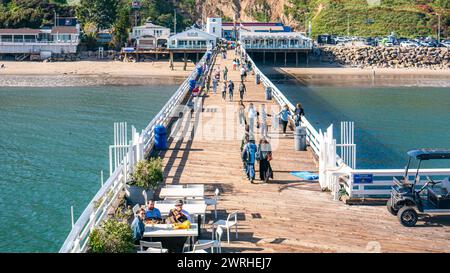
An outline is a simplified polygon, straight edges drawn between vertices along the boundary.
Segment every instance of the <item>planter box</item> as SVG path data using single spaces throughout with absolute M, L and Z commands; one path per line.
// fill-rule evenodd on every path
M 144 189 L 146 188 L 130 185 L 126 185 L 126 199 L 128 204 L 132 206 L 133 206 L 137 204 L 141 205 L 145 205 L 145 198 L 143 194 Z M 153 199 L 154 191 L 155 190 L 150 189 L 146 191 L 147 197 L 147 201 Z

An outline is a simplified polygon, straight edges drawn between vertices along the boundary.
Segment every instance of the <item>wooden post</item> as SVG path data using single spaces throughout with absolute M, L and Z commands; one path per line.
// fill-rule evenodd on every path
M 296 51 L 296 67 L 298 67 L 298 51 Z
M 186 70 L 187 68 L 187 56 L 185 51 L 184 54 L 184 66 L 183 70 Z
M 263 54 L 263 64 L 265 65 L 266 52 L 264 49 Z
M 284 62 L 285 60 L 285 66 L 287 66 L 287 53 L 285 50 L 284 54 L 285 52 L 284 56 L 285 54 Z
M 199 54 L 197 51 L 196 56 L 196 63 L 200 62 L 199 61 Z
M 170 56 L 170 66 L 171 70 L 174 70 L 174 55 L 172 51 L 171 50 L 169 54 Z
M 274 51 L 274 66 L 276 63 L 276 51 Z
M 306 55 L 307 63 L 307 67 L 309 67 L 309 52 L 307 52 Z
M 158 62 L 159 58 L 159 53 L 156 53 L 156 59 Z

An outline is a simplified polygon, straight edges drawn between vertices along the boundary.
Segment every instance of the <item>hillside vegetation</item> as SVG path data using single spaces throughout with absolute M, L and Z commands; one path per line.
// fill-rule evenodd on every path
M 449 37 L 450 13 L 450 0 L 444 0 L 266 0 L 141 0 L 142 6 L 138 18 L 139 25 L 148 19 L 158 24 L 174 28 L 174 9 L 177 9 L 177 30 L 180 31 L 196 22 L 200 23 L 208 16 L 219 16 L 230 20 L 236 16 L 243 21 L 281 21 L 293 27 L 299 31 L 307 31 L 309 21 L 312 25 L 312 34 L 326 33 L 340 35 L 375 36 L 384 36 L 393 32 L 399 36 L 409 37 L 422 36 L 437 36 L 438 24 L 438 18 L 437 14 L 441 14 L 441 37 Z M 84 29 L 92 30 L 110 28 L 119 36 L 116 42 L 120 45 L 126 37 L 126 33 L 135 22 L 134 12 L 131 8 L 131 0 L 0 0 L 0 28 L 32 27 L 36 28 L 53 22 L 55 10 L 61 16 L 77 16 Z

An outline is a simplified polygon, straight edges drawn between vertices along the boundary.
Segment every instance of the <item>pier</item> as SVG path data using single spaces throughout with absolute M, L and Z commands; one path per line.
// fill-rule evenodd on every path
M 235 51 L 228 51 L 227 60 L 214 53 L 211 71 L 218 66 L 228 66 L 228 78 L 235 82 L 234 102 L 222 101 L 219 84 L 217 95 L 210 92 L 205 96 L 189 98 L 188 81 L 198 76 L 194 71 L 161 111 L 140 135 L 134 129 L 132 139 L 122 161 L 112 164 L 111 176 L 93 200 L 112 194 L 111 198 L 104 198 L 99 206 L 89 205 L 74 225 L 60 252 L 84 252 L 85 242 L 91 228 L 97 226 L 105 215 L 108 207 L 115 202 L 125 186 L 127 174 L 137 160 L 141 159 L 152 149 L 154 136 L 153 129 L 155 125 L 170 126 L 169 149 L 157 153 L 163 158 L 165 179 L 164 184 L 205 184 L 206 194 L 212 196 L 217 187 L 220 192 L 218 207 L 218 219 L 226 219 L 227 214 L 237 211 L 239 238 L 235 238 L 232 231 L 230 244 L 222 240 L 222 252 L 450 252 L 450 219 L 427 218 L 420 222 L 421 228 L 406 228 L 400 225 L 396 217 L 389 214 L 384 206 L 350 206 L 338 200 L 338 192 L 341 186 L 345 188 L 350 198 L 363 198 L 372 194 L 385 194 L 388 190 L 378 190 L 354 184 L 354 174 L 372 172 L 373 170 L 356 170 L 352 126 L 348 126 L 342 130 L 341 143 L 337 145 L 332 133 L 332 125 L 327 132 L 317 131 L 305 118 L 302 125 L 308 128 L 308 151 L 295 151 L 292 129 L 284 136 L 269 117 L 269 135 L 273 150 L 272 166 L 275 178 L 266 183 L 256 180 L 256 184 L 251 184 L 243 175 L 240 147 L 244 129 L 239 123 L 237 112 L 240 76 L 238 71 L 231 69 Z M 245 82 L 247 89 L 244 104 L 254 103 L 257 108 L 265 102 L 269 114 L 287 103 L 292 110 L 293 104 L 253 65 L 255 73 L 261 77 L 262 83 L 257 86 L 254 75 L 249 74 Z M 305 181 L 290 175 L 294 171 L 319 172 L 320 181 Z M 211 238 L 211 225 L 214 221 L 214 212 L 207 215 L 201 237 Z M 180 117 L 173 115 L 174 109 L 187 106 L 190 101 L 195 109 L 192 116 L 184 114 Z M 402 170 L 381 170 L 373 176 L 384 177 Z M 265 95 L 265 87 L 272 87 L 273 100 L 267 101 Z M 450 174 L 449 170 L 430 170 L 430 173 Z M 259 130 L 255 130 L 256 142 L 260 139 Z M 389 184 L 384 180 L 379 180 L 381 186 Z M 337 148 L 344 152 L 337 156 Z M 126 140 L 121 147 L 128 147 Z

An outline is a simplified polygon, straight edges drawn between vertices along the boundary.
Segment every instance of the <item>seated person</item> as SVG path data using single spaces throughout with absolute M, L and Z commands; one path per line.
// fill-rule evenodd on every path
M 192 223 L 192 220 L 188 212 L 187 211 L 182 209 L 183 205 L 183 201 L 182 200 L 178 200 L 175 205 L 175 209 L 171 209 L 169 213 L 169 215 L 167 219 L 168 223 L 182 223 L 186 221 L 188 221 Z
M 133 229 L 133 236 L 134 242 L 137 246 L 138 245 L 140 244 L 140 240 L 142 240 L 145 229 L 145 225 L 143 221 L 145 218 L 145 209 L 141 208 L 135 216 L 135 218 L 132 223 L 131 226 L 132 231 Z
M 153 200 L 149 200 L 151 201 L 148 201 L 147 208 L 145 215 L 145 220 L 155 220 L 160 221 L 162 220 L 160 211 L 159 210 L 159 209 L 154 207 L 154 205 L 155 205 Z

